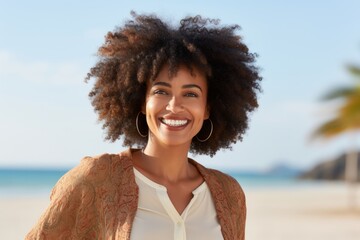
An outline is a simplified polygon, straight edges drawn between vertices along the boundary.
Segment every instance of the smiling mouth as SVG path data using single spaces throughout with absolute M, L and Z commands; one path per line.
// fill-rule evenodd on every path
M 162 119 L 164 118 L 160 119 L 160 120 L 162 123 L 171 127 L 179 127 L 184 126 L 190 121 L 186 120 L 182 120 L 168 119 Z

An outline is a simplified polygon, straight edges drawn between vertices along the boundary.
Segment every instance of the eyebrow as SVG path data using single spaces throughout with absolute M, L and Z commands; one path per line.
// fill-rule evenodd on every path
M 182 86 L 183 89 L 192 88 L 198 88 L 202 93 L 202 90 L 200 86 L 195 84 L 187 84 Z M 162 86 L 169 87 L 171 88 L 171 84 L 170 84 L 166 82 L 156 82 L 152 84 L 154 85 L 152 86 L 156 86 L 158 85 Z

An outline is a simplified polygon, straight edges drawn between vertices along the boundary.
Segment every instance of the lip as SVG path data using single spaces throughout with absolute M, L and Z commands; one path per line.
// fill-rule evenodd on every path
M 180 130 L 184 128 L 189 124 L 190 120 L 185 118 L 173 117 L 165 117 L 167 118 L 161 117 L 163 118 L 159 118 L 160 123 L 167 127 L 167 128 L 175 130 Z

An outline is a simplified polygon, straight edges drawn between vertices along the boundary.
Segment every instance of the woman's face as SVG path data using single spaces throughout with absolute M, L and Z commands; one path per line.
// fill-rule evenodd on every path
M 175 76 L 170 79 L 168 73 L 168 66 L 165 65 L 159 73 L 157 77 L 153 82 L 149 82 L 147 90 L 145 108 L 147 122 L 150 132 L 150 141 L 154 140 L 158 143 L 164 145 L 171 146 L 187 144 L 190 146 L 192 139 L 201 129 L 204 119 L 208 118 L 209 114 L 207 106 L 207 83 L 205 75 L 197 69 L 193 67 L 193 76 L 186 66 L 181 66 Z

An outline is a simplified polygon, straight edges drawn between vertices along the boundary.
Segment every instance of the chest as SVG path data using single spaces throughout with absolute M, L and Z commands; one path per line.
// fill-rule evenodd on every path
M 139 187 L 139 197 L 138 206 L 134 220 L 130 240 L 168 239 L 175 240 L 187 240 L 192 239 L 203 240 L 221 240 L 223 239 L 215 208 L 214 203 L 209 190 L 205 182 L 193 191 L 187 194 L 188 198 L 183 198 L 184 201 L 180 203 L 184 210 L 180 212 L 176 207 L 175 202 L 171 201 L 171 194 L 181 194 L 181 191 L 170 191 L 163 187 L 159 186 L 153 186 L 149 185 L 137 178 L 136 181 Z

